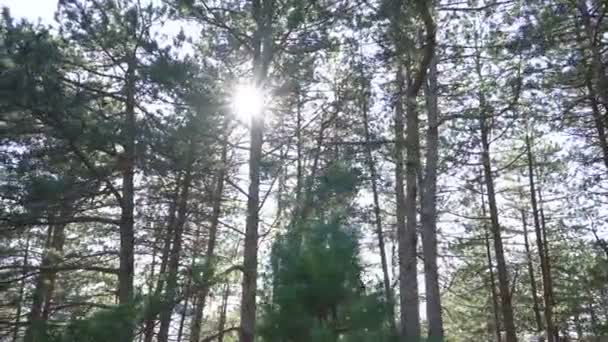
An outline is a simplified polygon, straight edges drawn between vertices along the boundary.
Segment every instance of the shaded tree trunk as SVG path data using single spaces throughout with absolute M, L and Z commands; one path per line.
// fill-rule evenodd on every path
M 526 214 L 522 208 L 521 215 L 524 238 L 524 244 L 531 287 L 532 296 L 533 302 L 533 309 L 538 333 L 543 331 L 543 325 L 541 316 L 540 309 L 539 301 L 537 293 L 536 279 L 534 271 L 532 256 L 530 249 L 529 242 L 527 225 Z
M 444 337 L 441 303 L 441 296 L 439 286 L 439 278 L 437 260 L 437 211 L 436 204 L 438 156 L 439 140 L 438 124 L 437 73 L 436 57 L 434 58 L 429 68 L 428 84 L 425 88 L 427 114 L 428 118 L 426 163 L 423 181 L 421 185 L 421 209 L 422 241 L 424 261 L 426 302 L 426 314 L 429 326 L 428 331 L 428 341 L 443 341 Z
M 378 177 L 372 152 L 371 140 L 369 127 L 367 98 L 365 94 L 362 94 L 362 110 L 364 126 L 364 135 L 366 146 L 366 160 L 370 174 L 370 179 L 372 190 L 374 213 L 374 218 L 375 230 L 380 256 L 381 265 L 383 277 L 383 284 L 388 307 L 388 316 L 390 326 L 393 332 L 397 333 L 394 309 L 394 297 L 391 285 L 387 259 L 386 255 L 385 244 L 378 190 L 377 181 Z
M 404 130 L 404 125 L 402 97 L 404 84 L 403 69 L 399 66 L 396 73 L 397 95 L 395 103 L 394 127 L 395 133 L 395 180 L 396 206 L 397 224 L 398 246 L 399 265 L 400 301 L 401 312 L 400 317 L 400 333 L 402 337 L 405 336 L 405 329 L 407 321 L 407 316 L 404 309 L 407 305 L 405 294 L 408 290 L 406 286 L 407 278 L 407 272 L 405 262 L 407 259 L 406 251 L 408 247 L 406 237 L 406 213 L 404 185 L 405 171 L 405 163 L 403 154 L 405 145 Z
M 545 251 L 546 245 L 543 236 L 539 214 L 538 204 L 536 195 L 537 195 L 534 177 L 534 163 L 532 151 L 532 146 L 530 137 L 527 132 L 525 138 L 527 156 L 528 172 L 528 176 L 530 191 L 530 196 L 533 214 L 537 245 L 540 261 L 543 286 L 544 303 L 545 323 L 547 338 L 547 342 L 555 342 L 555 336 L 551 333 L 555 331 L 553 322 L 552 313 L 553 304 L 551 279 L 547 258 Z
M 144 338 L 144 342 L 151 342 L 153 338 L 155 325 L 155 321 L 160 309 L 161 294 L 162 294 L 166 277 L 164 275 L 166 272 L 170 253 L 174 227 L 175 227 L 176 214 L 179 197 L 179 186 L 181 183 L 181 174 L 176 181 L 176 187 L 169 206 L 169 214 L 167 222 L 167 228 L 163 238 L 163 248 L 161 256 L 161 262 L 156 287 L 148 305 L 143 332 Z
M 224 290 L 222 296 L 222 302 L 220 308 L 220 312 L 218 326 L 218 330 L 220 333 L 218 337 L 218 342 L 223 342 L 224 337 L 224 333 L 222 333 L 226 330 L 225 323 L 226 325 L 227 306 L 228 300 L 230 293 L 230 286 L 227 282 L 224 286 Z
M 501 328 L 500 311 L 496 289 L 497 289 L 495 277 L 491 251 L 490 234 L 487 223 L 487 218 L 486 203 L 483 179 L 483 170 L 480 175 L 480 183 L 481 205 L 483 221 L 484 238 L 487 262 L 490 280 L 490 288 L 493 307 L 494 324 L 494 328 L 497 342 L 501 342 Z
M 195 142 L 191 140 L 189 146 L 186 158 L 186 169 L 180 192 L 180 198 L 177 211 L 177 217 L 173 231 L 173 239 L 168 268 L 166 291 L 161 304 L 160 317 L 160 324 L 158 336 L 158 342 L 167 342 L 172 313 L 175 305 L 175 294 L 177 286 L 177 277 L 179 265 L 179 261 L 181 252 L 183 230 L 185 225 L 187 213 L 189 193 L 192 181 L 192 171 L 194 159 L 194 148 Z
M 26 240 L 25 250 L 24 252 L 23 261 L 22 278 L 20 283 L 18 299 L 16 314 L 15 319 L 15 324 L 13 332 L 13 336 L 12 341 L 17 342 L 19 336 L 22 310 L 23 304 L 26 281 L 28 270 L 29 257 L 30 247 L 30 236 L 28 233 Z
M 135 107 L 135 56 L 131 56 L 127 67 L 126 78 L 124 90 L 126 100 L 125 104 L 124 141 L 123 145 L 124 151 L 124 160 L 122 174 L 122 191 L 120 199 L 121 214 L 119 227 L 120 237 L 118 287 L 118 300 L 120 305 L 129 305 L 132 303 L 134 287 L 134 247 L 135 242 L 134 225 L 134 197 L 135 193 L 134 184 L 134 178 L 136 158 L 135 143 L 137 133 Z M 125 330 L 118 332 L 120 342 L 132 342 L 134 324 L 130 319 L 125 326 Z
M 214 274 L 215 251 L 217 239 L 217 233 L 219 226 L 219 221 L 221 214 L 222 204 L 222 200 L 226 175 L 228 168 L 227 164 L 228 142 L 228 119 L 225 117 L 223 125 L 224 136 L 220 159 L 221 163 L 216 176 L 212 199 L 213 200 L 211 217 L 203 270 L 203 278 L 204 280 L 202 284 L 194 284 L 194 298 L 193 302 L 194 308 L 194 316 L 191 323 L 190 336 L 190 342 L 199 342 L 202 324 L 202 320 L 207 297 L 211 286 L 211 282 Z
M 503 322 L 506 335 L 506 342 L 516 342 L 517 340 L 509 282 L 508 272 L 504 252 L 501 228 L 499 220 L 490 154 L 490 141 L 489 136 L 491 128 L 487 121 L 488 109 L 486 102 L 484 93 L 479 91 L 478 96 L 480 104 L 479 126 L 481 139 L 481 163 L 483 167 L 485 186 L 486 186 L 488 203 L 490 211 L 491 227 L 497 267 Z M 476 62 L 476 72 L 479 79 L 483 84 L 483 77 L 481 72 L 480 53 L 477 49 Z
M 44 254 L 41 264 L 41 270 L 36 280 L 36 283 L 32 298 L 32 303 L 28 317 L 28 324 L 24 338 L 24 342 L 42 342 L 47 340 L 46 331 L 46 321 L 48 317 L 48 307 L 50 304 L 50 297 L 52 297 L 54 292 L 54 285 L 57 271 L 53 269 L 60 261 L 62 257 L 65 240 L 65 223 L 54 224 L 55 218 L 58 217 L 64 219 L 71 216 L 71 210 L 67 207 L 63 207 L 57 215 L 53 213 L 49 214 L 49 224 L 47 237 Z
M 239 334 L 239 342 L 254 342 L 256 318 L 256 294 L 257 290 L 258 242 L 259 209 L 260 164 L 261 166 L 264 124 L 262 112 L 257 116 L 252 116 L 250 131 L 249 184 L 247 203 L 247 213 L 245 235 L 243 267 L 242 292 L 240 311 L 241 320 Z M 274 12 L 274 0 L 252 0 L 253 18 L 256 24 L 253 41 L 254 52 L 253 65 L 255 85 L 262 89 L 265 85 L 266 77 L 272 54 L 272 23 Z

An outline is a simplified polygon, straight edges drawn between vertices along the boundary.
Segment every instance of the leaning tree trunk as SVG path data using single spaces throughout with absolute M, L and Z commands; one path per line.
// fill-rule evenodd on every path
M 532 151 L 531 139 L 528 133 L 526 133 L 525 140 L 526 144 L 528 169 L 528 175 L 532 208 L 533 214 L 535 231 L 538 251 L 540 259 L 541 271 L 543 286 L 544 304 L 545 322 L 547 337 L 547 342 L 554 342 L 555 338 L 554 334 L 555 330 L 552 317 L 553 300 L 552 295 L 552 284 L 547 255 L 544 251 L 547 247 L 544 242 L 537 200 L 537 193 L 535 184 L 534 169 L 534 161 Z
M 194 141 L 190 141 L 186 159 L 186 169 L 180 193 L 180 198 L 177 211 L 177 217 L 173 231 L 174 234 L 168 267 L 167 281 L 165 294 L 161 303 L 160 318 L 160 324 L 158 336 L 158 342 L 167 342 L 172 313 L 175 305 L 175 295 L 177 287 L 177 277 L 182 244 L 183 240 L 182 237 L 186 219 L 189 195 L 192 179 L 192 171 L 194 160 Z
M 371 139 L 369 127 L 367 98 L 363 98 L 361 108 L 363 116 L 365 145 L 366 147 L 366 160 L 370 174 L 370 180 L 372 189 L 374 212 L 374 218 L 375 230 L 380 256 L 381 265 L 383 277 L 383 283 L 388 309 L 388 317 L 390 326 L 393 332 L 397 333 L 394 309 L 394 297 L 391 285 L 387 259 L 386 255 L 385 244 L 378 190 L 377 180 L 378 180 L 376 167 L 372 152 Z M 360 95 L 365 97 L 365 94 Z
M 219 221 L 221 214 L 223 192 L 227 170 L 228 136 L 228 119 L 225 117 L 223 127 L 223 137 L 220 167 L 216 176 L 212 199 L 213 200 L 209 232 L 205 257 L 205 262 L 203 268 L 203 284 L 193 284 L 194 292 L 194 316 L 191 323 L 190 342 L 198 342 L 200 338 L 200 334 L 202 325 L 202 319 L 206 301 L 210 288 L 212 279 L 214 274 L 214 262 L 215 250 L 217 239 L 217 233 L 219 226 Z
M 521 215 L 524 238 L 524 244 L 527 262 L 529 276 L 530 278 L 531 288 L 533 303 L 533 309 L 535 316 L 535 320 L 538 332 L 542 332 L 543 326 L 541 315 L 535 275 L 534 271 L 532 255 L 530 249 L 528 234 L 526 214 L 522 208 Z
M 485 248 L 490 281 L 490 288 L 493 307 L 494 327 L 496 338 L 496 342 L 501 342 L 501 323 L 499 310 L 498 297 L 496 291 L 496 283 L 492 258 L 491 251 L 490 234 L 487 225 L 487 218 L 486 203 L 483 180 L 483 170 L 480 175 L 481 210 L 482 210 L 483 225 Z
M 502 230 L 500 225 L 494 183 L 491 159 L 490 156 L 490 141 L 489 136 L 491 127 L 488 121 L 488 107 L 486 103 L 485 94 L 479 90 L 478 97 L 480 105 L 479 122 L 479 127 L 481 139 L 481 163 L 483 167 L 484 179 L 486 187 L 488 203 L 490 211 L 491 227 L 497 267 L 503 322 L 506 335 L 506 342 L 517 342 L 517 340 L 508 274 L 502 239 Z M 480 51 L 477 49 L 476 62 L 476 73 L 481 83 L 483 83 L 483 77 L 481 72 Z
M 161 257 L 160 269 L 158 275 L 164 275 L 166 272 L 171 248 L 171 244 L 176 218 L 176 214 L 179 197 L 179 191 L 181 180 L 181 174 L 177 179 L 175 187 L 175 190 L 170 203 L 166 230 L 163 237 L 163 247 Z M 152 342 L 154 332 L 156 315 L 158 315 L 161 296 L 164 288 L 165 280 L 164 276 L 159 276 L 157 280 L 156 286 L 148 304 L 148 308 L 146 309 L 143 332 L 143 342 Z
M 484 114 L 482 114 L 480 121 L 482 141 L 482 162 L 484 170 L 484 176 L 487 193 L 487 197 L 490 210 L 491 228 L 494 245 L 497 268 L 504 327 L 506 334 L 506 342 L 515 342 L 517 341 L 511 297 L 508 275 L 503 246 L 501 229 L 498 216 L 498 211 L 494 186 L 493 174 L 492 173 L 489 147 L 488 129 Z
M 24 337 L 24 342 L 42 342 L 47 340 L 46 331 L 46 321 L 48 318 L 50 299 L 53 295 L 54 291 L 54 285 L 57 273 L 56 266 L 60 261 L 63 251 L 65 240 L 65 231 L 66 223 L 53 223 L 55 217 L 59 217 L 62 221 L 71 216 L 71 209 L 65 206 L 59 211 L 59 215 L 50 214 L 48 231 L 44 254 L 41 264 L 41 270 L 36 280 L 36 284 L 33 294 L 32 303 L 28 317 L 29 322 Z

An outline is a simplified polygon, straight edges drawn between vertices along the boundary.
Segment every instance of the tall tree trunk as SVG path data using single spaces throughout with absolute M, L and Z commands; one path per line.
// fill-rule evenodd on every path
M 416 0 L 413 4 L 416 13 L 422 20 L 426 34 L 422 49 L 419 50 L 420 58 L 415 63 L 407 49 L 400 23 L 402 19 L 403 9 L 401 1 L 393 1 L 391 24 L 397 59 L 397 96 L 395 112 L 395 146 L 396 160 L 397 224 L 399 254 L 400 284 L 400 302 L 401 312 L 400 321 L 401 339 L 405 341 L 419 341 L 421 336 L 419 308 L 419 298 L 417 276 L 417 208 L 418 178 L 420 153 L 419 148 L 418 114 L 416 108 L 416 101 L 420 88 L 425 81 L 428 68 L 433 58 L 435 45 L 435 24 L 430 11 L 430 0 Z M 405 105 L 407 128 L 407 137 L 403 139 L 403 95 L 405 99 Z M 403 194 L 404 165 L 403 154 L 405 148 L 407 152 L 407 161 L 405 168 L 406 194 Z M 402 58 L 407 58 L 407 79 L 404 81 L 404 66 Z
M 404 165 L 405 163 L 403 154 L 405 146 L 403 108 L 402 99 L 404 83 L 403 70 L 401 66 L 397 67 L 396 79 L 397 89 L 395 105 L 394 127 L 395 131 L 395 180 L 397 227 L 398 243 L 399 269 L 400 291 L 400 332 L 402 340 L 406 334 L 406 326 L 408 318 L 404 309 L 407 307 L 407 302 L 405 297 L 407 277 L 405 262 L 407 259 L 406 251 L 408 247 L 406 237 L 406 212 L 404 187 L 405 169 Z
M 57 213 L 49 214 L 49 224 L 43 259 L 41 263 L 41 270 L 36 280 L 36 285 L 33 294 L 32 303 L 28 317 L 29 322 L 24 337 L 24 342 L 39 342 L 46 341 L 46 319 L 48 316 L 48 303 L 54 292 L 54 283 L 57 271 L 55 269 L 56 265 L 60 262 L 63 252 L 63 248 L 65 241 L 65 223 L 53 223 L 58 216 L 63 221 L 71 216 L 71 209 L 65 206 Z M 45 305 L 47 307 L 45 316 Z
M 260 168 L 262 154 L 263 136 L 264 126 L 263 113 L 258 113 L 257 117 L 252 115 L 250 131 L 249 184 L 247 204 L 247 214 L 245 235 L 243 269 L 242 292 L 240 311 L 240 321 L 239 342 L 253 342 L 255 334 L 256 312 L 256 306 L 258 251 L 259 200 Z M 273 43 L 272 34 L 272 23 L 274 12 L 274 0 L 252 0 L 253 18 L 256 24 L 253 41 L 254 52 L 253 65 L 255 84 L 258 88 L 264 88 L 268 69 L 272 56 Z
M 183 335 L 183 331 L 185 324 L 185 320 L 187 313 L 189 302 L 191 296 L 192 278 L 190 277 L 187 282 L 185 286 L 185 290 L 184 309 L 180 317 L 180 320 L 178 329 L 178 333 L 176 341 L 181 342 L 182 340 Z
M 527 262 L 529 276 L 530 278 L 531 288 L 533 303 L 533 310 L 535 315 L 535 319 L 537 330 L 539 333 L 543 331 L 543 325 L 540 310 L 537 288 L 536 283 L 536 279 L 534 271 L 532 255 L 530 250 L 528 234 L 526 215 L 525 211 L 523 209 L 520 211 L 521 215 L 524 238 L 524 244 Z
M 492 235 L 494 242 L 495 255 L 497 267 L 503 322 L 506 335 L 506 342 L 516 342 L 517 340 L 509 282 L 508 272 L 505 259 L 501 228 L 499 220 L 493 176 L 490 154 L 490 141 L 489 136 L 491 128 L 487 121 L 488 107 L 486 104 L 485 95 L 481 90 L 478 95 L 480 106 L 479 122 L 481 139 L 481 155 L 488 202 L 490 213 Z M 476 68 L 476 72 L 479 79 L 483 84 L 483 77 L 481 71 L 480 53 L 477 49 Z
M 537 245 L 540 261 L 543 286 L 545 322 L 547 337 L 547 342 L 554 342 L 555 340 L 553 333 L 555 331 L 552 316 L 552 311 L 553 305 L 551 277 L 548 264 L 547 257 L 545 250 L 546 246 L 544 242 L 543 237 L 537 199 L 536 195 L 537 195 L 534 177 L 534 163 L 532 151 L 532 146 L 530 137 L 528 133 L 526 133 L 525 140 L 527 153 L 528 175 L 530 191 L 530 195 L 533 214 Z
M 220 333 L 218 337 L 218 342 L 223 342 L 224 336 L 225 326 L 226 322 L 227 308 L 228 299 L 230 294 L 230 286 L 228 282 L 224 286 L 224 290 L 222 296 L 222 300 L 220 308 L 220 312 L 218 326 L 218 330 Z
M 482 162 L 484 170 L 484 176 L 490 213 L 492 231 L 498 275 L 498 280 L 502 307 L 503 321 L 506 334 L 506 342 L 515 342 L 517 341 L 509 283 L 508 274 L 504 253 L 500 223 L 499 223 L 493 177 L 491 166 L 489 141 L 487 123 L 483 113 L 480 120 L 482 141 Z
M 443 341 L 444 337 L 438 269 L 437 260 L 437 213 L 436 204 L 438 153 L 439 144 L 438 121 L 437 79 L 437 69 L 436 58 L 434 58 L 429 67 L 428 83 L 425 89 L 427 114 L 428 118 L 426 163 L 421 192 L 421 210 L 422 240 L 425 275 L 426 310 L 428 325 L 428 341 Z
M 582 22 L 588 41 L 588 47 L 591 51 L 591 64 L 594 82 L 598 90 L 598 94 L 605 109 L 608 110 L 608 75 L 606 75 L 606 70 L 603 59 L 601 41 L 602 37 L 601 26 L 600 22 L 594 23 L 593 20 L 594 14 L 590 13 L 588 7 L 586 0 L 578 0 L 578 8 Z M 596 10 L 600 13 L 606 9 L 602 9 L 602 4 L 598 4 Z M 597 21 L 602 21 L 601 17 Z
M 407 155 L 406 160 L 406 195 L 405 202 L 406 224 L 405 236 L 403 237 L 405 250 L 405 258 L 402 262 L 402 269 L 403 275 L 401 280 L 405 282 L 402 287 L 406 292 L 402 294 L 405 306 L 402 306 L 402 311 L 405 311 L 406 319 L 406 334 L 404 335 L 407 340 L 418 341 L 420 336 L 419 294 L 417 276 L 417 215 L 418 175 L 420 154 L 419 127 L 419 120 L 416 108 L 416 94 L 412 94 L 409 88 L 406 94 L 406 137 L 405 142 Z
M 175 226 L 177 206 L 179 199 L 179 190 L 181 182 L 181 175 L 179 175 L 176 181 L 175 190 L 170 203 L 166 229 L 163 239 L 163 248 L 161 256 L 161 262 L 159 271 L 159 275 L 165 275 L 168 266 L 174 228 Z M 144 338 L 144 342 L 152 342 L 155 325 L 155 319 L 159 312 L 161 303 L 161 295 L 164 289 L 165 277 L 163 276 L 158 276 L 156 287 L 150 299 L 149 306 L 147 310 L 146 315 L 143 332 Z
M 125 102 L 124 145 L 124 159 L 122 175 L 122 193 L 120 199 L 121 212 L 119 229 L 120 233 L 120 248 L 118 284 L 118 299 L 120 305 L 129 305 L 132 303 L 134 286 L 134 246 L 135 242 L 134 227 L 134 178 L 136 158 L 135 143 L 137 133 L 135 107 L 135 56 L 132 56 L 127 69 L 125 87 L 124 91 L 126 100 Z M 124 331 L 118 332 L 118 340 L 121 342 L 132 342 L 134 324 L 130 319 L 125 325 Z
M 543 201 L 542 192 L 540 188 L 537 189 L 538 195 L 538 202 L 541 225 L 542 238 L 544 246 L 545 246 L 544 255 L 547 265 L 548 274 L 550 275 L 552 274 L 551 267 L 550 248 L 550 244 L 548 243 L 546 223 L 543 205 Z M 552 305 L 555 306 L 556 300 L 553 290 L 553 281 L 551 275 L 549 279 L 549 293 L 552 300 Z M 554 330 L 553 332 L 554 338 L 557 342 L 559 336 L 558 333 L 558 328 L 554 321 Z M 537 176 L 538 179 L 538 173 Z
M 383 283 L 388 309 L 388 316 L 390 326 L 393 332 L 397 333 L 394 309 L 394 297 L 391 285 L 386 254 L 381 212 L 377 183 L 378 177 L 372 152 L 371 139 L 369 127 L 368 110 L 368 100 L 365 94 L 362 94 L 362 101 L 361 108 L 363 116 L 364 128 L 364 134 L 366 150 L 366 161 L 368 165 L 373 198 L 375 225 L 375 230 L 380 256 L 381 265 L 383 277 Z
M 158 342 L 167 342 L 172 313 L 175 305 L 175 295 L 177 287 L 177 278 L 182 242 L 182 237 L 187 215 L 188 201 L 192 178 L 192 171 L 194 160 L 194 152 L 195 142 L 191 140 L 189 146 L 186 158 L 186 169 L 180 193 L 180 198 L 177 211 L 177 217 L 173 231 L 174 234 L 168 268 L 166 291 L 161 304 L 160 317 L 160 326 L 158 336 Z
M 210 288 L 212 279 L 214 274 L 215 250 L 217 239 L 217 233 L 219 226 L 219 221 L 221 214 L 222 204 L 222 200 L 227 169 L 228 137 L 228 119 L 225 117 L 223 125 L 223 143 L 221 153 L 221 164 L 215 179 L 215 184 L 213 192 L 213 201 L 209 232 L 205 256 L 205 262 L 203 267 L 204 283 L 193 285 L 196 289 L 194 296 L 194 316 L 191 323 L 190 342 L 198 342 L 200 338 L 200 334 L 202 325 L 202 320 L 206 301 Z
M 302 118 L 301 109 L 302 105 L 301 94 L 301 90 L 299 87 L 297 91 L 296 128 L 296 150 L 297 154 L 296 169 L 296 205 L 299 205 L 301 200 L 302 187 L 303 183 L 302 150 L 302 136 L 301 132 L 302 128 Z
M 496 290 L 497 289 L 492 258 L 491 250 L 490 235 L 487 223 L 486 199 L 485 196 L 483 180 L 483 170 L 480 175 L 480 183 L 481 205 L 483 221 L 484 238 L 487 262 L 490 280 L 490 288 L 493 307 L 494 323 L 494 327 L 496 338 L 496 342 L 501 342 L 501 323 L 499 310 L 498 297 Z
M 12 342 L 17 342 L 19 336 L 21 319 L 22 310 L 26 283 L 26 278 L 28 273 L 28 269 L 30 246 L 30 235 L 28 232 L 26 239 L 25 249 L 23 259 L 22 278 L 20 284 L 18 299 L 16 314 L 15 319 L 15 326 L 14 326 Z

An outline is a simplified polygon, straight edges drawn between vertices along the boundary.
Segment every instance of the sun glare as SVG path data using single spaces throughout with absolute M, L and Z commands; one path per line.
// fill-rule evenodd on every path
M 261 90 L 250 84 L 243 84 L 236 87 L 233 95 L 232 104 L 235 112 L 238 117 L 243 120 L 248 120 L 252 117 L 259 115 L 261 113 L 264 103 L 264 95 Z

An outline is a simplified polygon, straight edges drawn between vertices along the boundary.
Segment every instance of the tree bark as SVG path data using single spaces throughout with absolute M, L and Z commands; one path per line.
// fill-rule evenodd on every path
M 534 164 L 531 140 L 528 132 L 526 134 L 525 139 L 527 156 L 528 172 L 528 176 L 530 191 L 530 195 L 533 214 L 537 245 L 540 261 L 543 286 L 544 303 L 545 323 L 547 338 L 547 342 L 554 342 L 556 337 L 552 335 L 555 330 L 552 317 L 552 311 L 553 305 L 551 277 L 548 264 L 547 257 L 545 250 L 546 246 L 543 240 L 543 237 L 536 193 L 537 195 L 534 177 Z
M 21 324 L 20 325 L 23 304 L 26 281 L 26 277 L 28 272 L 28 268 L 30 247 L 30 234 L 27 235 L 23 260 L 22 279 L 20 283 L 19 293 L 16 313 L 15 324 L 13 332 L 13 336 L 12 341 L 17 342 L 19 335 Z
M 489 136 L 491 128 L 487 121 L 488 109 L 485 98 L 485 94 L 479 90 L 478 95 L 480 106 L 479 122 L 481 141 L 481 164 L 483 165 L 484 177 L 487 193 L 488 204 L 490 210 L 491 228 L 494 245 L 495 255 L 497 267 L 503 322 L 506 335 L 506 342 L 517 342 L 516 332 L 509 282 L 508 272 L 504 252 L 501 228 L 499 220 L 490 154 L 490 143 Z M 477 49 L 476 62 L 476 72 L 480 82 L 483 82 L 483 77 L 481 72 L 480 53 Z
M 443 341 L 444 337 L 438 269 L 437 260 L 437 210 L 436 205 L 438 154 L 439 143 L 438 122 L 437 77 L 437 69 L 436 58 L 434 58 L 429 67 L 428 83 L 425 88 L 428 123 L 426 143 L 427 141 L 426 163 L 421 192 L 421 209 L 422 241 L 425 275 L 426 310 L 428 325 L 428 341 Z
M 588 41 L 591 54 L 593 77 L 596 87 L 599 91 L 598 94 L 602 104 L 607 111 L 608 109 L 608 78 L 602 56 L 601 45 L 597 42 L 601 43 L 602 32 L 599 24 L 594 24 L 592 20 L 593 14 L 589 12 L 587 1 L 583 0 L 578 0 L 578 8 Z M 597 4 L 597 11 L 601 13 L 601 4 Z
M 264 123 L 262 112 L 257 116 L 252 116 L 250 131 L 249 184 L 247 204 L 247 214 L 245 234 L 242 288 L 242 293 L 240 311 L 241 324 L 239 332 L 239 342 L 254 342 L 256 317 L 256 306 L 258 251 L 259 199 L 260 169 L 262 154 Z M 252 0 L 253 18 L 256 24 L 253 41 L 254 52 L 253 65 L 255 84 L 257 88 L 264 88 L 268 69 L 272 55 L 272 21 L 274 13 L 274 0 Z
M 168 267 L 167 281 L 165 294 L 161 304 L 160 317 L 160 324 L 158 336 L 158 342 L 167 342 L 172 313 L 175 305 L 175 294 L 177 286 L 177 277 L 179 265 L 179 261 L 181 252 L 183 230 L 185 225 L 187 213 L 189 193 L 192 181 L 192 171 L 194 160 L 194 150 L 195 142 L 191 140 L 189 146 L 186 158 L 186 168 L 180 193 L 180 198 L 177 211 L 177 217 L 173 231 L 174 234 Z
M 24 342 L 41 342 L 46 341 L 46 321 L 48 317 L 50 299 L 53 295 L 54 291 L 54 285 L 57 271 L 55 267 L 60 261 L 62 257 L 65 240 L 65 223 L 54 224 L 55 217 L 59 217 L 63 218 L 71 216 L 71 209 L 64 205 L 57 215 L 54 213 L 49 214 L 49 224 L 47 238 L 45 245 L 44 255 L 41 264 L 41 270 L 36 280 L 35 288 L 33 293 L 32 302 L 28 316 L 28 324 L 24 338 Z
M 118 283 L 118 300 L 120 305 L 128 305 L 132 304 L 134 285 L 134 247 L 135 242 L 134 231 L 134 178 L 136 158 L 135 143 L 137 133 L 135 109 L 135 89 L 136 85 L 135 78 L 135 56 L 131 56 L 127 69 L 125 86 L 124 90 L 126 99 L 125 104 L 124 141 L 124 162 L 122 176 L 122 191 L 120 199 L 121 212 L 119 229 L 120 233 L 120 249 Z M 131 319 L 125 325 L 124 331 L 118 332 L 118 340 L 121 342 L 132 342 L 134 325 Z
M 370 135 L 368 115 L 368 106 L 366 94 L 362 94 L 362 109 L 364 128 L 364 134 L 366 150 L 366 161 L 368 165 L 372 190 L 374 210 L 374 218 L 375 230 L 380 257 L 383 279 L 383 283 L 388 309 L 389 324 L 393 332 L 397 333 L 394 309 L 394 297 L 391 285 L 385 248 L 384 233 L 383 229 L 377 182 L 378 177 L 372 152 L 372 147 L 370 143 L 371 138 Z
M 156 287 L 150 299 L 149 307 L 146 313 L 145 322 L 143 332 L 144 338 L 144 342 L 152 342 L 155 325 L 155 319 L 159 312 L 159 308 L 161 297 L 164 287 L 165 279 L 166 281 L 165 275 L 169 261 L 169 257 L 170 253 L 173 234 L 173 230 L 175 226 L 176 214 L 179 197 L 179 186 L 181 183 L 181 175 L 179 175 L 176 181 L 175 190 L 170 203 L 167 224 L 167 228 L 163 238 L 163 248 L 161 256 L 161 262 Z
M 407 336 L 406 331 L 407 315 L 403 308 L 407 307 L 407 302 L 405 298 L 407 275 L 405 265 L 405 261 L 407 257 L 406 251 L 408 247 L 406 239 L 406 213 L 404 184 L 405 172 L 403 151 L 405 146 L 402 97 L 404 84 L 403 69 L 399 66 L 396 73 L 397 95 L 395 103 L 395 115 L 394 119 L 395 141 L 395 185 L 398 245 L 399 267 L 400 293 L 400 305 L 401 309 L 400 318 L 400 336 Z
M 526 215 L 525 211 L 523 209 L 520 211 L 521 215 L 524 238 L 524 244 L 527 262 L 529 276 L 530 278 L 531 288 L 533 303 L 533 308 L 537 330 L 539 333 L 543 331 L 543 324 L 541 316 L 540 309 L 539 301 L 537 293 L 536 279 L 534 271 L 532 255 L 530 250 L 528 234 Z
M 426 0 L 417 0 L 413 4 L 416 13 L 422 20 L 426 34 L 418 61 L 408 60 L 407 79 L 403 79 L 404 64 L 401 59 L 411 55 L 406 53 L 406 47 L 400 24 L 403 9 L 400 1 L 393 2 L 391 21 L 391 31 L 393 35 L 397 59 L 397 72 L 396 79 L 397 87 L 395 109 L 395 136 L 396 170 L 395 169 L 397 204 L 397 224 L 399 255 L 400 285 L 400 302 L 401 312 L 400 321 L 401 339 L 405 341 L 419 341 L 421 337 L 417 272 L 417 208 L 418 178 L 420 153 L 419 149 L 418 114 L 416 108 L 416 100 L 420 89 L 426 78 L 428 68 L 433 58 L 435 45 L 435 24 L 430 12 L 430 2 Z M 407 138 L 403 138 L 403 95 L 405 99 L 405 109 L 407 128 Z M 405 168 L 406 194 L 403 193 L 404 166 L 403 153 L 404 148 L 407 152 L 407 161 Z
M 481 202 L 482 216 L 484 220 L 483 223 L 484 238 L 486 253 L 490 282 L 491 297 L 493 306 L 494 328 L 497 342 L 501 342 L 501 323 L 499 310 L 498 297 L 496 291 L 496 283 L 491 252 L 490 235 L 487 224 L 487 215 L 485 199 L 484 185 L 482 181 L 483 179 L 483 172 L 480 173 L 480 186 Z
M 228 299 L 230 294 L 230 286 L 227 282 L 224 286 L 224 290 L 223 292 L 218 325 L 218 332 L 219 330 L 220 334 L 218 337 L 218 342 L 223 342 L 224 336 L 225 326 L 226 322 L 227 308 Z
M 219 226 L 219 221 L 221 214 L 223 192 L 227 170 L 228 136 L 228 119 L 224 118 L 223 131 L 224 136 L 220 159 L 221 163 L 215 179 L 215 186 L 213 192 L 213 201 L 208 240 L 205 255 L 205 260 L 203 268 L 203 273 L 205 281 L 201 284 L 195 284 L 194 315 L 191 325 L 190 342 L 198 342 L 200 339 L 200 334 L 202 325 L 202 321 L 206 300 L 210 289 L 211 283 L 214 273 L 214 264 L 215 250 L 217 239 L 217 233 Z

